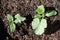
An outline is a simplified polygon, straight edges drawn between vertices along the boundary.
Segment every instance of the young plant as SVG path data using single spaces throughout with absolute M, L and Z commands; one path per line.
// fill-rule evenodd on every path
M 15 21 L 14 19 L 12 15 L 8 14 L 7 13 L 7 18 L 9 22 L 10 30 L 12 32 L 14 32 L 16 30 L 16 26 L 15 23 L 18 24 L 16 23 L 20 23 L 26 19 L 27 18 L 20 16 L 22 15 L 16 14 L 14 17 L 15 17 Z
M 47 29 L 47 19 L 46 21 L 45 16 L 50 17 L 56 15 L 58 13 L 54 10 L 49 10 L 46 12 L 45 13 L 45 9 L 43 5 L 39 6 L 38 7 L 36 10 L 37 13 L 35 13 L 37 14 L 33 16 L 34 20 L 33 18 L 32 24 L 32 28 L 34 32 L 36 35 L 40 35 L 44 33 L 45 29 L 46 27 Z

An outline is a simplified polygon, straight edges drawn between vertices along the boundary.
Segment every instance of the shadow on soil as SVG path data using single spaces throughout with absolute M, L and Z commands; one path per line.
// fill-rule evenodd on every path
M 29 16 L 26 16 L 26 21 L 25 21 L 27 24 L 28 26 L 32 21 L 33 19 L 31 15 L 27 15 Z
M 51 21 L 49 17 L 48 22 L 48 28 L 47 26 L 45 34 L 51 34 L 55 32 L 60 29 L 60 20 L 58 20 L 54 21 L 51 25 Z M 49 10 L 55 10 L 57 13 L 58 15 L 57 9 L 56 11 L 54 7 L 45 7 L 46 11 L 45 12 Z
M 6 37 L 10 38 L 9 39 L 9 40 L 13 40 L 8 34 L 5 28 L 4 29 L 4 24 L 1 18 L 0 19 L 0 40 L 7 40 Z
M 51 34 L 59 30 L 60 28 L 60 20 L 57 20 L 53 22 L 53 23 L 52 25 L 50 21 L 48 24 L 48 28 L 47 26 L 45 34 Z

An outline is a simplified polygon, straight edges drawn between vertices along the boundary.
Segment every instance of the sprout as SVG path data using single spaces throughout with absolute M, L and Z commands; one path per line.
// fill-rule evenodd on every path
M 47 29 L 47 20 L 45 18 L 46 15 L 48 17 L 56 15 L 58 13 L 54 10 L 51 10 L 50 12 L 50 10 L 45 13 L 45 9 L 43 5 L 39 6 L 38 7 L 36 10 L 37 14 L 36 12 L 36 16 L 35 14 L 34 17 L 32 18 L 34 18 L 32 22 L 32 28 L 35 34 L 38 35 L 42 35 L 44 33 L 45 29 L 46 27 Z
M 14 32 L 16 30 L 16 26 L 15 23 L 18 24 L 16 23 L 20 23 L 26 19 L 27 18 L 20 16 L 22 15 L 16 14 L 15 17 L 15 21 L 12 15 L 8 14 L 7 13 L 7 18 L 9 22 L 10 30 L 12 32 Z

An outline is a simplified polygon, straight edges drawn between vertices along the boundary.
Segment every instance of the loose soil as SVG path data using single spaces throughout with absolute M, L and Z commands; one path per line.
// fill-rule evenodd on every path
M 60 40 L 60 0 L 0 0 L 0 40 Z M 51 17 L 47 19 L 48 21 L 48 27 L 46 29 L 44 34 L 37 36 L 39 35 L 35 35 L 32 29 L 31 23 L 33 19 L 32 16 L 36 14 L 35 9 L 38 8 L 36 7 L 40 5 L 44 5 L 46 10 L 55 10 L 59 13 L 55 16 Z M 20 24 L 18 24 L 20 23 L 16 24 L 16 28 L 15 32 L 12 33 L 9 28 L 9 23 L 6 17 L 7 14 L 10 14 L 14 16 L 14 15 L 18 13 L 21 14 L 21 15 L 26 17 L 26 20 Z

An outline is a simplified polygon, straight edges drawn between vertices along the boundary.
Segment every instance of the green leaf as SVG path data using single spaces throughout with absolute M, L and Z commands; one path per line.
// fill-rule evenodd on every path
M 33 18 L 41 18 L 41 15 L 37 14 L 33 16 L 35 17 Z
M 17 23 L 21 23 L 21 21 L 23 21 L 27 18 L 20 16 L 22 15 L 16 14 L 15 17 L 16 18 L 14 22 Z
M 36 10 L 37 13 L 39 14 L 43 14 L 45 11 L 45 9 L 43 5 L 39 6 L 38 7 Z
M 43 28 L 39 28 L 37 29 L 33 32 L 37 35 L 42 35 L 44 33 L 45 29 Z
M 34 32 L 36 33 L 34 34 L 41 35 L 44 33 L 46 26 L 47 28 L 47 23 L 46 19 L 42 19 L 40 23 L 39 24 L 39 25 Z
M 7 18 L 9 22 L 12 22 L 13 20 L 13 16 L 12 16 L 9 14 L 7 14 Z
M 47 20 L 45 19 L 41 19 L 40 25 L 38 25 L 42 28 L 46 28 L 47 26 Z
M 13 23 L 11 23 L 10 26 L 10 31 L 13 32 L 16 30 L 16 25 Z
M 54 16 L 58 13 L 54 10 L 52 11 L 50 11 L 46 12 L 46 16 L 48 17 L 53 16 Z
M 32 28 L 35 29 L 37 28 L 40 22 L 38 18 L 34 18 L 36 19 L 33 19 L 32 24 Z
M 33 20 L 32 23 L 32 27 L 34 31 L 34 32 L 36 35 L 40 35 L 44 33 L 45 28 L 47 27 L 47 23 L 46 19 L 42 19 L 40 22 L 38 18 L 37 18 Z

